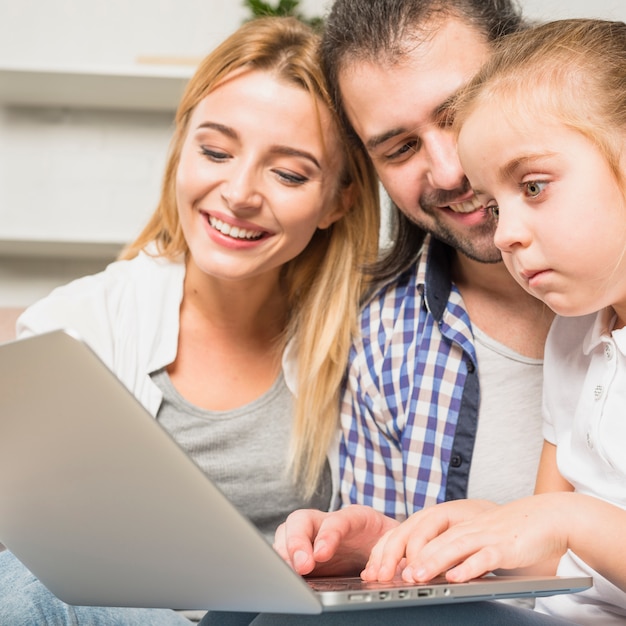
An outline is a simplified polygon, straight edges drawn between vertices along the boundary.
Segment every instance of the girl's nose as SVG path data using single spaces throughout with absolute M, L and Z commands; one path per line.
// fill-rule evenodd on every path
M 494 244 L 503 252 L 508 252 L 517 247 L 526 247 L 530 244 L 531 235 L 530 231 L 526 226 L 516 210 L 513 208 L 505 209 L 501 206 L 498 207 L 498 221 L 496 230 L 494 236 Z

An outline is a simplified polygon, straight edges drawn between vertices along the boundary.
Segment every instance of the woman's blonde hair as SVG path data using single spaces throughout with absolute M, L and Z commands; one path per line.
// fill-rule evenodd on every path
M 294 479 L 301 484 L 305 495 L 311 496 L 314 492 L 325 464 L 329 446 L 338 429 L 339 397 L 361 297 L 364 289 L 361 267 L 377 258 L 379 219 L 379 203 L 377 178 L 368 160 L 349 150 L 328 95 L 318 59 L 318 36 L 307 26 L 294 18 L 262 18 L 246 23 L 203 60 L 187 86 L 176 113 L 175 126 L 158 206 L 143 231 L 122 253 L 122 258 L 131 258 L 155 242 L 160 255 L 173 259 L 189 252 L 181 229 L 176 201 L 176 175 L 182 147 L 194 108 L 230 73 L 245 68 L 272 72 L 278 79 L 297 86 L 328 107 L 345 152 L 334 201 L 342 202 L 342 192 L 349 184 L 352 203 L 346 214 L 325 230 L 318 229 L 303 252 L 283 267 L 282 277 L 288 298 L 288 320 L 283 339 L 292 343 L 298 369 L 298 383 L 290 464 Z
M 524 124 L 529 133 L 540 132 L 533 125 L 533 119 L 552 119 L 583 135 L 597 146 L 606 159 L 624 192 L 624 174 L 620 168 L 626 124 L 626 23 L 582 18 L 555 21 L 540 25 L 506 37 L 497 42 L 494 53 L 458 96 L 453 109 L 455 127 L 458 132 L 471 112 L 483 103 L 497 103 L 501 114 L 507 116 L 516 125 Z

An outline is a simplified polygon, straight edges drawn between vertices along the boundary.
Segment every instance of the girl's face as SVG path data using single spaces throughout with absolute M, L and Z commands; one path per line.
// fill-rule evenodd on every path
M 176 179 L 176 193 L 180 221 L 190 252 L 190 262 L 205 274 L 224 280 L 242 280 L 267 275 L 274 281 L 282 265 L 297 256 L 307 245 L 317 228 L 326 228 L 343 214 L 336 201 L 343 162 L 339 143 L 329 112 L 320 101 L 316 107 L 312 96 L 302 89 L 279 80 L 271 73 L 259 71 L 233 73 L 198 104 L 191 115 L 188 132 L 183 144 Z
M 495 241 L 510 272 L 527 291 L 543 301 L 558 314 L 569 316 L 587 314 L 613 305 L 623 322 L 626 305 L 626 206 L 618 184 L 606 160 L 594 144 L 581 134 L 553 121 L 536 119 L 534 124 L 517 128 L 503 116 L 498 102 L 480 105 L 470 113 L 459 134 L 458 145 L 460 160 L 475 191 L 484 204 L 499 214 Z

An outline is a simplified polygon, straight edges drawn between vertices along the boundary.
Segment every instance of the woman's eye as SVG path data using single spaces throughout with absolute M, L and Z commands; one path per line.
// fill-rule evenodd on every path
M 301 185 L 307 182 L 308 178 L 304 176 L 300 175 L 294 173 L 281 170 L 274 170 L 278 178 L 283 182 L 290 185 Z
M 527 196 L 532 198 L 536 197 L 542 193 L 546 187 L 548 183 L 545 181 L 530 181 L 523 183 L 524 191 Z
M 228 154 L 222 151 L 209 148 L 205 146 L 201 146 L 201 153 L 208 158 L 213 161 L 218 162 L 222 162 L 227 161 L 230 157 Z

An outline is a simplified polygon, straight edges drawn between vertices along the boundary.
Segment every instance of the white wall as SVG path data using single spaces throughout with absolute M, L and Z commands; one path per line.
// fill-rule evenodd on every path
M 25 306 L 46 294 L 51 288 L 80 275 L 96 271 L 112 258 L 110 247 L 96 248 L 83 254 L 48 253 L 46 247 L 17 251 L 10 244 L 14 239 L 113 243 L 131 239 L 152 210 L 156 201 L 171 128 L 172 112 L 101 110 L 61 107 L 18 106 L 6 104 L 0 107 L 0 305 Z M 141 67 L 144 57 L 195 59 L 204 55 L 248 16 L 239 0 L 0 0 L 0 70 L 4 67 L 70 68 L 91 71 Z M 573 16 L 593 16 L 626 20 L 625 0 L 521 0 L 525 13 L 532 18 L 551 19 Z M 311 16 L 323 14 L 331 0 L 303 0 L 303 11 Z M 0 103 L 2 99 L 2 84 L 0 76 Z
M 591 17 L 626 21 L 626 2 L 622 0 L 518 0 L 526 16 L 546 20 L 550 20 L 577 17 Z

